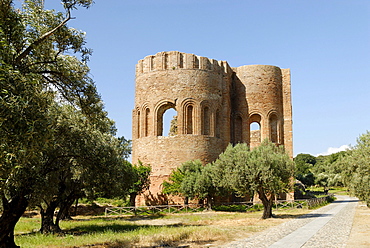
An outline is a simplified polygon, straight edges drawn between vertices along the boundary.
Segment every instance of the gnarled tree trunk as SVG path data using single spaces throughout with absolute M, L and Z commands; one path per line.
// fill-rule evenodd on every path
M 41 217 L 41 225 L 40 232 L 44 234 L 51 233 L 57 233 L 61 231 L 60 227 L 54 223 L 54 213 L 58 205 L 58 201 L 56 200 L 52 200 L 54 201 L 51 201 L 45 210 L 42 207 L 40 211 Z
M 60 209 L 56 217 L 55 224 L 55 225 L 59 227 L 59 224 L 60 220 L 72 220 L 71 216 L 70 215 L 70 208 L 72 207 L 73 203 L 78 197 L 71 193 L 68 198 L 63 201 L 61 201 L 60 205 Z
M 20 247 L 16 245 L 14 239 L 14 229 L 16 224 L 25 211 L 28 205 L 28 198 L 25 196 L 28 194 L 20 194 L 12 198 L 9 202 L 4 196 L 2 196 L 3 212 L 0 218 L 0 248 L 17 248 Z
M 134 202 L 136 202 L 136 198 L 137 194 L 135 191 L 134 193 L 130 193 L 129 195 L 130 199 L 129 198 L 130 204 L 130 206 L 135 207 L 136 203 Z
M 265 193 L 263 189 L 259 189 L 261 190 L 258 190 L 258 195 L 260 199 L 261 200 L 264 207 L 262 218 L 263 219 L 265 219 L 273 217 L 272 213 L 272 209 L 273 205 L 274 195 L 269 193 L 267 194 Z
M 212 210 L 213 201 L 213 197 L 209 195 L 207 195 L 206 198 L 207 208 L 206 206 L 207 210 Z

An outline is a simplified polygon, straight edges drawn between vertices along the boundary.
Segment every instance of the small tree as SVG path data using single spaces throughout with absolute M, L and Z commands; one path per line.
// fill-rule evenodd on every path
M 202 167 L 201 173 L 197 175 L 196 180 L 194 184 L 194 191 L 199 199 L 206 199 L 207 209 L 211 210 L 214 203 L 214 198 L 217 196 L 224 196 L 229 194 L 231 192 L 227 188 L 223 187 L 218 179 L 224 175 L 217 175 L 218 172 L 212 164 L 208 164 Z
M 191 199 L 206 200 L 208 210 L 212 208 L 213 200 L 215 196 L 225 193 L 226 191 L 219 182 L 219 178 L 223 176 L 216 173 L 220 172 L 211 164 L 208 164 L 204 166 L 200 160 L 196 160 L 192 161 L 188 161 L 184 163 L 170 174 L 169 181 L 163 181 L 163 194 L 169 194 L 183 196 L 184 198 L 184 203 L 187 204 L 189 198 Z
M 162 193 L 167 194 L 182 196 L 184 197 L 184 203 L 187 204 L 189 198 L 195 198 L 196 194 L 194 188 L 196 181 L 197 175 L 200 174 L 203 166 L 200 160 L 193 161 L 188 161 L 184 163 L 170 174 L 168 181 L 163 181 L 163 188 Z
M 291 187 L 292 181 L 295 171 L 295 166 L 293 162 L 285 151 L 283 147 L 279 147 L 269 141 L 265 140 L 257 147 L 250 151 L 248 145 L 243 143 L 234 146 L 230 145 L 226 149 L 213 164 L 218 168 L 219 173 L 223 172 L 224 177 L 222 181 L 222 186 L 227 186 L 233 189 L 241 195 L 246 194 L 251 194 L 257 193 L 264 206 L 264 211 L 262 217 L 264 219 L 272 217 L 272 211 L 273 201 L 276 195 L 282 192 L 287 192 Z
M 162 185 L 163 187 L 162 192 L 163 194 L 174 195 L 182 195 L 181 190 L 181 184 L 184 179 L 185 175 L 185 172 L 184 172 L 182 167 L 178 167 L 177 169 L 173 170 L 169 176 L 168 181 L 163 181 Z
M 148 165 L 143 165 L 141 161 L 138 161 L 138 165 L 136 165 L 132 166 L 133 175 L 131 187 L 129 189 L 130 202 L 130 206 L 135 206 L 135 204 L 136 198 L 138 194 L 142 193 L 149 188 L 150 183 L 150 179 L 151 167 Z

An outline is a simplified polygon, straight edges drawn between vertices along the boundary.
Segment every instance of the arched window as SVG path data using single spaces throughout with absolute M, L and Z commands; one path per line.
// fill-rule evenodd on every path
M 202 134 L 205 135 L 210 135 L 210 131 L 211 127 L 210 126 L 211 122 L 210 118 L 211 118 L 210 114 L 210 110 L 208 106 L 207 106 L 203 108 L 202 123 Z
M 161 136 L 173 136 L 177 135 L 177 113 L 175 109 L 173 108 L 169 108 L 171 109 L 166 110 L 163 116 L 163 135 Z
M 253 131 L 260 130 L 260 124 L 257 122 L 252 122 L 250 125 L 250 130 Z
M 251 147 L 253 147 L 261 142 L 261 116 L 257 114 L 253 114 L 250 118 L 249 122 L 250 124 L 249 129 L 250 127 L 250 143 Z
M 180 117 L 181 115 L 181 120 L 179 120 L 179 125 L 181 128 L 181 130 L 179 130 L 179 133 L 184 134 L 201 134 L 201 124 L 200 122 L 201 117 L 198 118 L 198 114 L 199 112 L 196 103 L 193 99 L 189 98 L 184 100 L 181 104 L 181 110 Z M 195 120 L 200 121 L 198 122 L 196 124 Z
M 279 143 L 278 126 L 278 119 L 276 115 L 277 114 L 271 114 L 269 118 L 269 127 L 270 137 L 270 141 L 274 143 Z
M 140 120 L 141 122 L 140 118 L 141 120 L 140 116 L 140 112 L 138 109 L 137 114 L 137 138 L 140 138 L 140 127 L 141 129 Z
M 149 119 L 150 109 L 148 108 L 146 108 L 145 111 L 144 127 L 144 135 L 145 137 L 149 135 Z
M 170 102 L 166 102 L 159 107 L 157 111 L 156 125 L 157 129 L 156 135 L 159 136 L 167 136 L 169 132 L 170 128 L 171 122 L 174 116 L 177 116 L 177 112 L 174 104 Z
M 193 111 L 194 109 L 192 105 L 187 105 L 189 106 L 186 106 L 185 116 L 186 122 L 186 126 L 185 124 L 186 130 L 185 134 L 193 134 Z

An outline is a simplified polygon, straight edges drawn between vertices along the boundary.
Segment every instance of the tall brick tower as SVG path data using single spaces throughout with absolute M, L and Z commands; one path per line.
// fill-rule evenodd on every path
M 138 62 L 136 69 L 135 108 L 133 112 L 133 149 L 132 160 L 134 164 L 139 160 L 146 164 L 150 164 L 152 168 L 150 189 L 137 199 L 137 204 L 158 204 L 163 199 L 160 194 L 162 181 L 167 179 L 171 172 L 185 161 L 199 159 L 205 164 L 215 160 L 224 150 L 229 143 L 245 142 L 252 147 L 257 146 L 265 137 L 275 143 L 284 145 L 292 157 L 292 116 L 290 82 L 290 73 L 288 69 L 283 69 L 273 66 L 260 65 L 244 66 L 232 68 L 224 61 L 218 61 L 190 54 L 173 51 L 158 53 L 153 56 L 148 56 Z M 170 137 L 163 133 L 163 115 L 169 109 L 174 109 L 177 113 L 176 119 L 173 123 L 173 130 Z

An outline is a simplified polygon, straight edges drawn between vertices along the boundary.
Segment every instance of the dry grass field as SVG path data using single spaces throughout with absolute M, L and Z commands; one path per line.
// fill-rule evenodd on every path
M 77 216 L 71 221 L 65 221 L 60 224 L 65 233 L 56 235 L 42 235 L 36 232 L 40 224 L 40 219 L 36 216 L 29 218 L 22 218 L 16 229 L 16 243 L 22 247 L 91 247 L 98 248 L 129 247 L 162 247 L 166 246 L 179 247 L 213 247 L 227 243 L 236 240 L 248 237 L 256 233 L 294 218 L 310 211 L 306 209 L 295 209 L 291 210 L 283 210 L 275 211 L 276 218 L 261 220 L 262 212 L 236 213 L 238 212 L 204 212 L 181 214 L 164 215 L 148 217 L 131 217 L 113 218 L 86 216 Z

